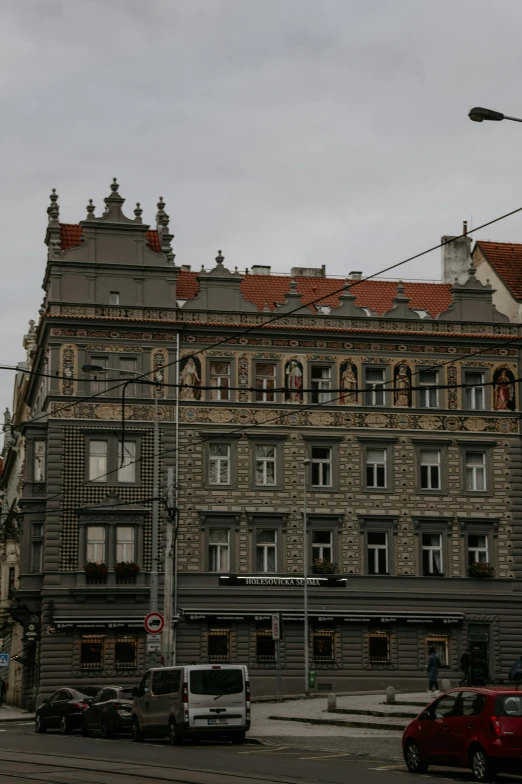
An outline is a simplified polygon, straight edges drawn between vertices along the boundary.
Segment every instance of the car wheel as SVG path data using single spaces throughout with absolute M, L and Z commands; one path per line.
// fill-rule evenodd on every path
M 107 739 L 111 738 L 113 733 L 111 732 L 107 723 L 106 719 L 102 719 L 100 729 L 102 737 L 102 738 Z
M 235 745 L 239 745 L 244 743 L 245 741 L 245 732 L 240 731 L 235 733 L 232 736 L 232 743 Z
M 475 747 L 470 754 L 470 765 L 474 780 L 480 782 L 490 782 L 495 778 L 496 772 L 485 752 L 481 747 Z
M 35 732 L 41 734 L 45 733 L 46 731 L 46 727 L 44 722 L 39 715 L 36 715 L 35 720 Z
M 182 741 L 182 738 L 177 728 L 175 721 L 171 719 L 169 723 L 169 742 L 171 746 L 181 745 Z
M 141 731 L 138 719 L 134 716 L 132 723 L 132 740 L 135 742 L 144 742 L 145 736 Z
M 424 762 L 421 758 L 420 750 L 416 742 L 412 740 L 407 742 L 404 751 L 404 758 L 409 771 L 413 773 L 422 773 L 426 772 L 428 768 L 428 764 Z
M 70 734 L 71 732 L 71 728 L 67 717 L 66 716 L 62 716 L 60 722 L 60 732 L 65 735 L 66 734 Z

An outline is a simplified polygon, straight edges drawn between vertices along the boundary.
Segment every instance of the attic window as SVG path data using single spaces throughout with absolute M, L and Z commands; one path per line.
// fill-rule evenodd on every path
M 429 314 L 426 310 L 422 309 L 416 309 L 413 311 L 419 315 L 421 319 L 424 319 L 429 318 Z
M 119 292 L 113 291 L 110 292 L 109 303 L 111 305 L 119 305 Z

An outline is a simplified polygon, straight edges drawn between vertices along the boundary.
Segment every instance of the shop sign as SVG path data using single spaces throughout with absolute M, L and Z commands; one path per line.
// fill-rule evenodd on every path
M 278 587 L 296 587 L 300 588 L 304 587 L 304 577 L 282 577 L 278 576 L 262 577 L 256 575 L 250 576 L 237 575 L 223 576 L 219 576 L 219 585 L 226 586 L 267 587 L 273 586 Z M 347 578 L 331 577 L 308 577 L 307 580 L 308 587 L 346 587 L 347 582 Z

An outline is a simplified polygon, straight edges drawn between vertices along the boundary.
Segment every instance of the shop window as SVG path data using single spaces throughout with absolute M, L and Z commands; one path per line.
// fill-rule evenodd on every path
M 313 646 L 313 660 L 316 662 L 329 662 L 334 660 L 334 644 L 335 634 L 331 631 L 315 631 L 312 638 Z
M 208 533 L 209 539 L 209 571 L 214 572 L 225 573 L 230 571 L 230 532 L 228 528 L 211 528 Z
M 449 667 L 449 637 L 446 635 L 428 635 L 426 638 L 426 661 L 431 649 L 435 649 L 435 653 L 438 657 L 442 667 Z
M 332 384 L 331 382 L 332 370 L 331 366 L 321 366 L 313 365 L 311 368 L 311 386 L 312 390 L 311 397 L 311 402 L 315 404 L 321 404 L 331 402 L 332 398 L 331 388 Z
M 43 440 L 34 441 L 34 482 L 44 482 L 46 470 L 45 462 L 46 452 L 46 442 Z
M 256 532 L 256 571 L 261 572 L 275 572 L 277 567 L 277 531 L 274 529 L 261 529 Z
M 311 450 L 311 483 L 313 487 L 332 487 L 332 447 L 326 447 L 314 446 Z
M 212 485 L 226 485 L 230 484 L 230 444 L 213 443 L 209 445 L 209 483 Z
M 80 665 L 83 670 L 101 670 L 103 666 L 105 637 L 101 636 L 82 636 L 80 644 Z
M 115 664 L 116 668 L 124 669 L 127 668 L 135 668 L 137 665 L 137 639 L 133 637 L 117 637 L 115 641 L 115 649 L 114 653 L 115 659 Z
M 367 535 L 368 541 L 368 573 L 372 575 L 388 575 L 388 536 L 387 532 L 383 532 L 369 531 Z
M 441 454 L 439 450 L 420 450 L 420 479 L 421 489 L 426 490 L 441 490 Z
M 419 406 L 425 408 L 437 408 L 439 404 L 438 399 L 438 372 L 435 370 L 421 370 L 419 373 Z
M 465 407 L 470 410 L 484 410 L 485 406 L 484 379 L 484 372 L 468 371 L 464 372 L 464 382 L 467 385 L 464 389 L 465 403 Z
M 136 483 L 136 442 L 130 441 L 125 441 L 123 445 L 120 441 L 118 444 L 118 482 L 132 483 Z
M 390 634 L 387 632 L 371 632 L 369 635 L 369 659 L 371 664 L 389 664 L 390 660 Z
M 271 662 L 275 661 L 275 641 L 273 640 L 271 630 L 258 630 L 256 633 L 256 658 L 258 662 Z
M 262 486 L 274 486 L 276 483 L 276 462 L 277 448 L 275 445 L 255 444 L 255 472 L 256 484 Z
M 423 533 L 422 536 L 422 564 L 424 576 L 443 576 L 443 571 L 442 534 Z
M 94 482 L 107 482 L 107 465 L 108 443 L 107 441 L 91 440 L 89 443 L 89 481 Z
M 210 385 L 212 388 L 210 391 L 210 400 L 227 401 L 230 399 L 230 378 L 231 366 L 230 362 L 222 361 L 212 361 L 209 367 Z
M 211 662 L 229 662 L 230 640 L 230 632 L 227 630 L 210 630 L 208 633 L 208 660 Z
M 257 363 L 255 367 L 255 402 L 274 402 L 275 398 L 276 365 L 264 363 Z

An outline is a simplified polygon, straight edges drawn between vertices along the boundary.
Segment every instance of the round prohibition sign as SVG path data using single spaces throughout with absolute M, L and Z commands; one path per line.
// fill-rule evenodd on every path
M 149 634 L 158 634 L 162 632 L 165 623 L 163 615 L 158 612 L 150 612 L 146 617 L 144 621 L 144 626 L 146 630 Z

